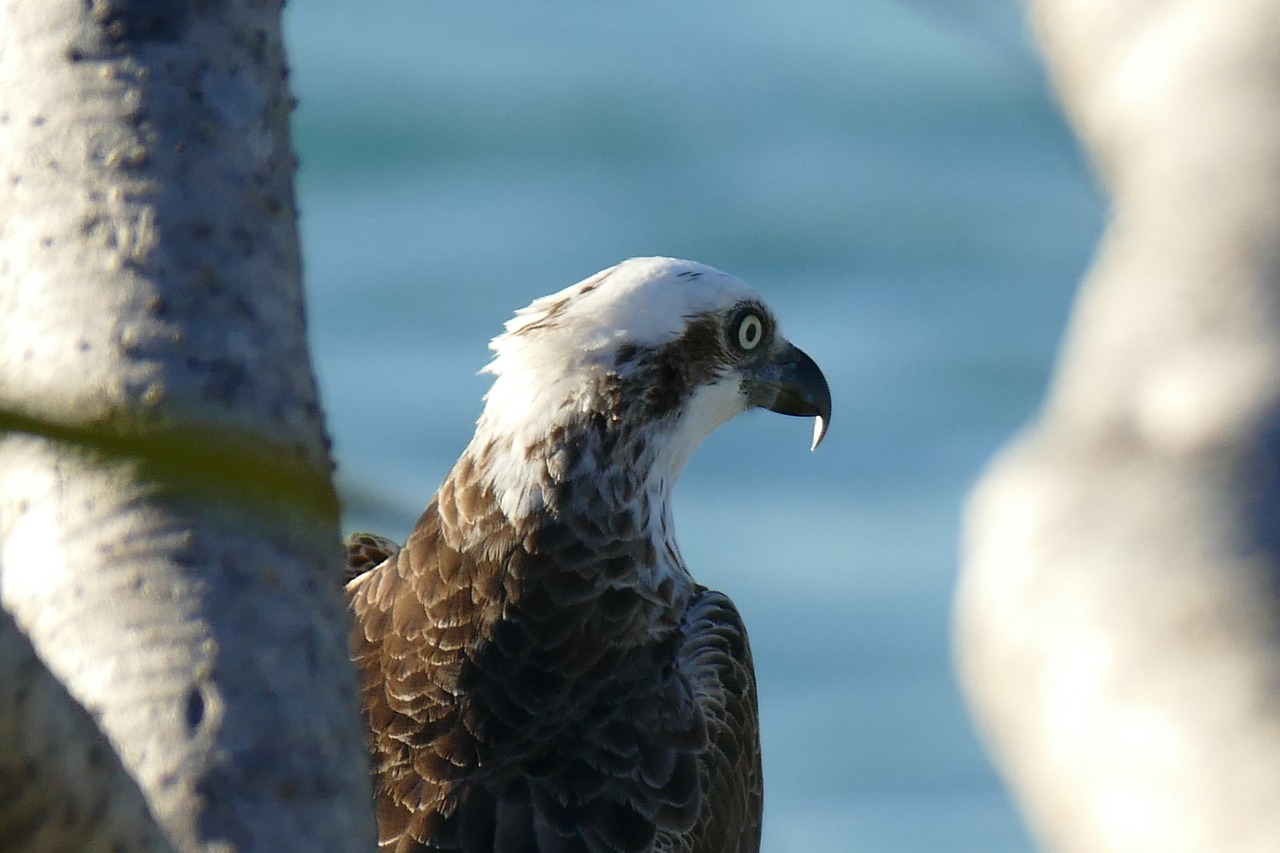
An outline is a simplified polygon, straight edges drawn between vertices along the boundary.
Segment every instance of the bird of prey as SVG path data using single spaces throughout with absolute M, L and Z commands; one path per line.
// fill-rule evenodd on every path
M 491 344 L 493 381 L 470 442 L 422 514 L 404 546 L 364 533 L 348 538 L 348 597 L 354 620 L 351 640 L 373 759 L 380 844 L 383 850 L 483 853 L 755 853 L 759 848 L 762 790 L 754 671 L 744 625 L 729 598 L 694 581 L 674 541 L 671 490 L 694 449 L 714 428 L 754 406 L 816 419 L 813 447 L 822 439 L 832 411 L 827 381 L 812 359 L 785 339 L 762 298 L 743 281 L 701 264 L 665 258 L 638 258 L 620 264 L 521 309 Z

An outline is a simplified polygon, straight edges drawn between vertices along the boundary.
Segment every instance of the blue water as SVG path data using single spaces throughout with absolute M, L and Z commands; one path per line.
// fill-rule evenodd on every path
M 835 399 L 834 426 L 818 454 L 807 453 L 809 423 L 759 412 L 723 428 L 702 448 L 679 486 L 676 511 L 683 551 L 697 578 L 730 593 L 748 620 L 758 664 L 767 789 L 765 850 L 774 853 L 1019 852 L 1033 846 L 971 729 L 951 673 L 948 634 L 961 501 L 985 459 L 1033 412 L 1042 393 L 1072 293 L 1101 226 L 1100 200 L 1051 100 L 1013 0 L 791 0 L 491 3 L 308 0 L 287 9 L 296 94 L 302 99 L 295 122 L 312 338 L 351 526 L 402 537 L 468 438 L 485 388 L 486 343 L 514 309 L 630 255 L 665 254 L 699 259 L 748 279 L 770 300 L 790 336 L 825 368 Z

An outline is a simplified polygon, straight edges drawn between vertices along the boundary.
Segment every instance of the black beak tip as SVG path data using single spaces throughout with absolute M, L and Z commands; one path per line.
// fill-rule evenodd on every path
M 811 450 L 815 450 L 824 438 L 830 423 L 832 404 L 829 386 L 823 372 L 808 355 L 794 346 L 789 346 L 774 365 L 780 371 L 774 374 L 776 381 L 769 383 L 774 393 L 773 399 L 765 405 L 769 410 L 783 414 L 815 418 Z

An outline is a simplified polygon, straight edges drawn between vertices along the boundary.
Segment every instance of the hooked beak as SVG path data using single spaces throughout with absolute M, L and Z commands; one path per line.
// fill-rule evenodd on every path
M 823 439 L 830 422 L 832 403 L 828 384 L 820 368 L 806 353 L 789 343 L 785 343 L 769 359 L 761 364 L 747 383 L 748 400 L 753 404 L 781 414 L 816 418 L 811 449 L 816 449 Z

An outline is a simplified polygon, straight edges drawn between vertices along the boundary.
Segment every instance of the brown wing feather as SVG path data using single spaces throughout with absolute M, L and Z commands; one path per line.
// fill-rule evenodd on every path
M 500 603 L 475 601 L 487 567 L 471 566 L 471 571 L 459 572 L 460 557 L 440 541 L 440 526 L 434 503 L 426 510 L 407 543 L 390 559 L 348 584 L 349 601 L 355 618 L 351 640 L 352 656 L 359 672 L 363 708 L 368 722 L 377 783 L 377 807 L 381 844 L 397 851 L 424 850 L 415 843 L 439 835 L 447 818 L 458 810 L 452 782 L 478 765 L 477 738 L 467 730 L 466 710 L 458 700 L 466 652 Z
M 374 568 L 399 551 L 400 546 L 392 540 L 373 534 L 360 532 L 349 535 L 344 542 L 346 550 L 346 569 L 344 575 L 344 583 L 349 582 L 360 575 Z
M 733 604 L 724 594 L 701 587 L 686 609 L 683 625 L 684 641 L 679 652 L 680 665 L 689 676 L 697 701 L 705 715 L 709 743 L 698 759 L 703 794 L 701 811 L 693 829 L 668 849 L 694 853 L 758 853 L 760 842 L 763 795 L 755 675 L 745 627 Z

